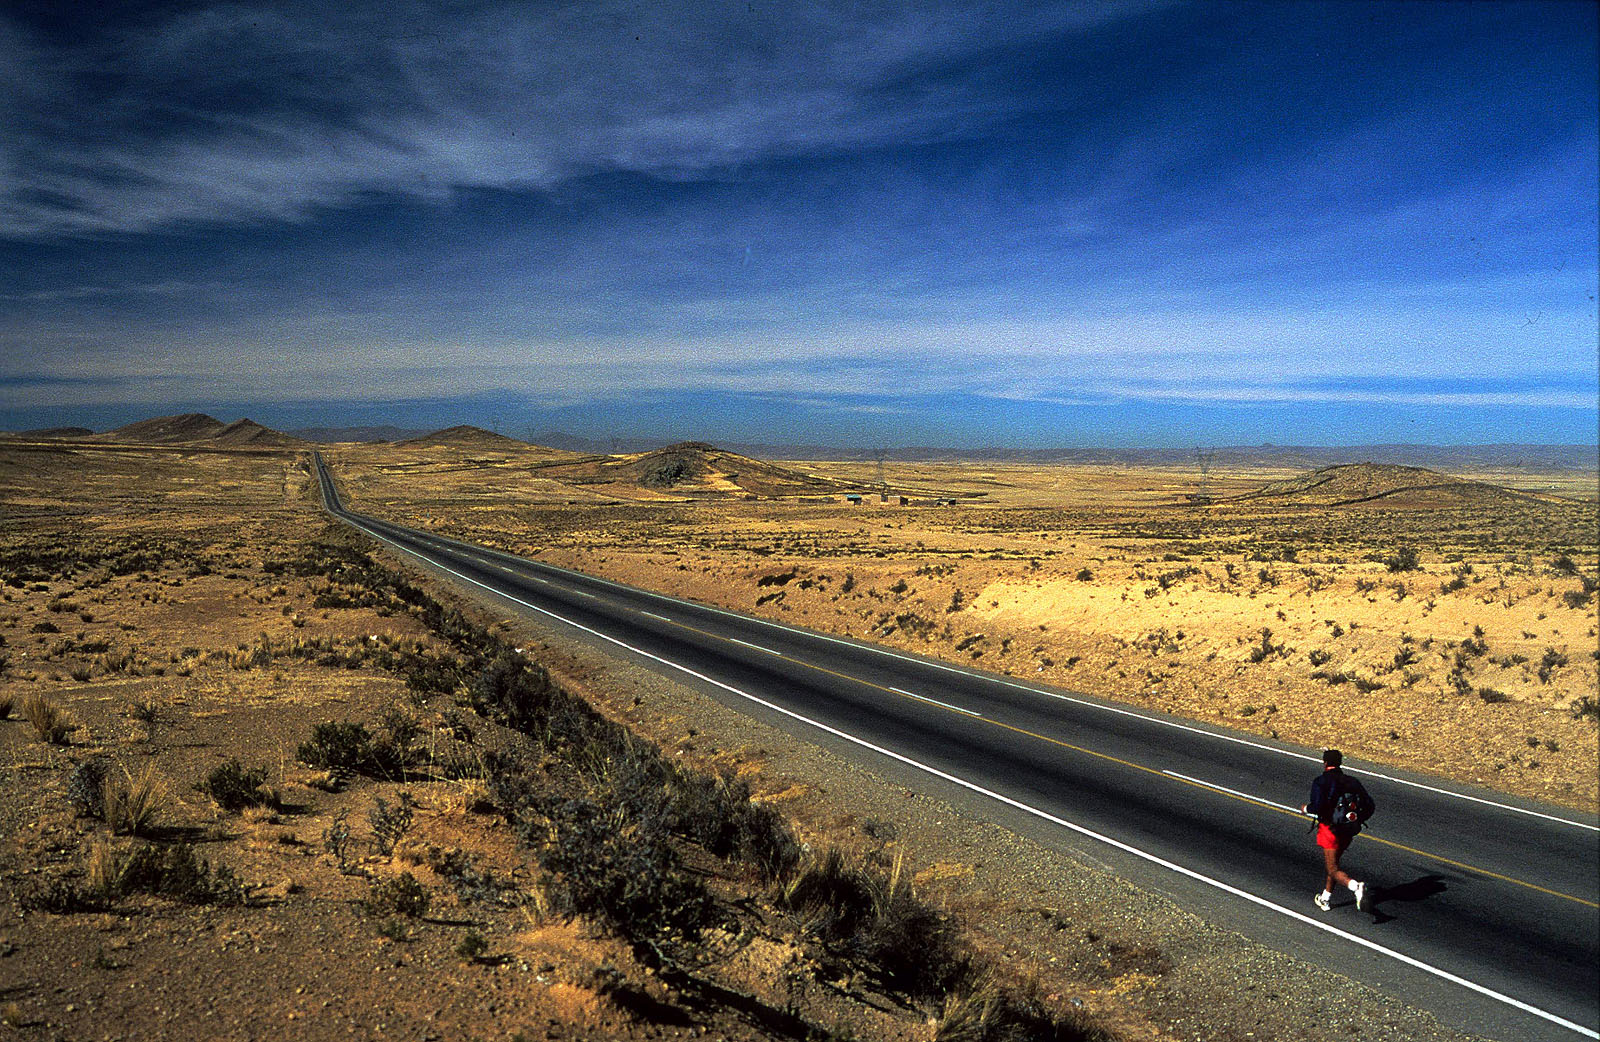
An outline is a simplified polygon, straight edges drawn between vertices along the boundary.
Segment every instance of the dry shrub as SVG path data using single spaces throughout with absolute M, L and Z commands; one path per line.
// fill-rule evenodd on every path
M 888 873 L 849 860 L 836 848 L 829 848 L 820 859 L 809 860 L 792 875 L 779 892 L 779 904 L 804 916 L 808 931 L 892 989 L 919 999 L 943 995 L 973 975 L 973 959 L 952 920 L 917 897 L 906 874 L 903 858 L 897 858 Z
M 87 883 L 91 892 L 105 898 L 114 897 L 123 891 L 129 860 L 128 848 L 117 846 L 104 837 L 97 837 L 91 844 L 86 864 Z
M 41 740 L 51 744 L 66 744 L 67 735 L 76 727 L 69 714 L 41 695 L 31 694 L 23 698 L 20 707 L 21 711 Z
M 989 1034 L 1001 996 L 991 977 L 985 974 L 981 979 L 975 980 L 945 996 L 935 1026 L 935 1042 L 983 1042 Z
M 147 835 L 171 802 L 171 792 L 152 766 L 147 766 L 137 777 L 126 769 L 108 774 L 103 784 L 103 807 L 105 820 L 116 835 Z
M 717 905 L 699 878 L 686 871 L 659 814 L 636 820 L 616 799 L 616 793 L 596 792 L 603 802 L 581 799 L 548 802 L 545 821 L 525 820 L 522 829 L 524 842 L 536 847 L 540 866 L 560 879 L 563 904 L 584 915 L 600 920 L 630 942 L 638 958 L 659 963 L 664 953 L 683 952 L 700 940 L 704 931 L 718 922 Z
M 121 673 L 131 670 L 135 661 L 135 652 L 130 647 L 109 651 L 99 656 L 99 662 L 103 670 L 108 674 Z
M 299 745 L 296 756 L 299 760 L 311 766 L 351 774 L 359 772 L 370 765 L 372 736 L 364 725 L 354 722 L 329 722 L 315 725 L 311 739 Z
M 326 722 L 314 726 L 311 739 L 297 747 L 297 758 L 310 766 L 324 768 L 346 777 L 356 774 L 393 779 L 401 778 L 425 757 L 426 752 L 419 743 L 421 725 L 414 717 L 398 707 L 391 707 L 380 715 L 377 735 L 358 722 Z
M 380 915 L 391 914 L 414 918 L 419 918 L 425 915 L 431 903 L 431 895 L 408 870 L 396 878 L 372 884 L 365 906 L 369 914 Z
M 940 1014 L 935 1022 L 934 1042 L 1113 1042 L 1114 1036 L 1095 1026 L 1090 1018 L 1078 1011 L 1059 1012 L 1051 1009 L 1038 999 L 1034 987 L 1012 990 L 1001 986 L 990 972 L 979 972 L 945 995 Z
M 0 697 L 0 720 L 5 720 L 9 718 L 15 704 L 14 699 L 8 696 Z
M 834 931 L 834 924 L 842 920 L 851 924 L 865 916 L 871 902 L 870 892 L 860 872 L 850 865 L 841 849 L 830 847 L 818 858 L 808 859 L 782 886 L 779 897 L 783 906 L 802 915 L 809 929 L 826 934 Z
M 273 805 L 268 791 L 264 791 L 268 772 L 264 767 L 246 769 L 235 756 L 210 772 L 205 780 L 195 786 L 197 790 L 206 794 L 224 811 L 236 813 L 250 807 Z
M 115 894 L 144 893 L 189 904 L 235 905 L 243 903 L 246 889 L 229 868 L 221 865 L 213 872 L 209 863 L 196 855 L 188 843 L 169 846 L 154 844 L 135 844 L 109 855 L 113 860 L 109 867 L 117 886 Z
M 96 755 L 79 764 L 69 773 L 66 784 L 66 797 L 80 817 L 104 818 L 104 783 L 108 775 L 112 761 L 108 756 Z
M 516 906 L 529 925 L 536 928 L 568 916 L 569 910 L 562 903 L 559 895 L 553 895 L 550 888 L 550 882 L 547 877 L 539 877 L 525 892 L 523 901 Z
M 62 880 L 51 888 L 26 898 L 23 905 L 58 914 L 109 910 L 114 899 L 141 893 L 189 904 L 234 905 L 244 903 L 246 888 L 227 866 L 219 866 L 214 872 L 207 861 L 197 856 L 189 843 L 170 845 L 134 842 L 120 845 L 102 836 L 92 841 L 85 864 L 85 886 L 80 888 Z

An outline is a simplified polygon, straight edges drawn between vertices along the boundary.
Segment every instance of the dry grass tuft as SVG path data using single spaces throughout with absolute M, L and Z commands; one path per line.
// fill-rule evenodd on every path
M 33 694 L 24 697 L 20 705 L 21 711 L 41 740 L 51 744 L 66 744 L 67 735 L 77 727 L 69 714 L 41 695 Z
M 980 975 L 977 979 L 945 996 L 935 1027 L 935 1042 L 984 1042 L 989 1036 L 1001 995 L 990 975 Z
M 122 893 L 129 863 L 128 850 L 115 845 L 103 836 L 94 840 L 90 848 L 86 863 L 87 884 L 92 892 L 103 897 L 111 897 Z
M 172 797 L 168 787 L 152 766 L 148 766 L 137 776 L 123 767 L 120 777 L 111 773 L 104 782 L 104 815 L 113 832 L 120 835 L 147 835 L 170 804 Z
M 536 928 L 541 927 L 555 920 L 566 918 L 558 911 L 558 903 L 552 896 L 549 889 L 549 881 L 542 877 L 537 880 L 525 891 L 523 902 L 516 907 L 530 926 Z

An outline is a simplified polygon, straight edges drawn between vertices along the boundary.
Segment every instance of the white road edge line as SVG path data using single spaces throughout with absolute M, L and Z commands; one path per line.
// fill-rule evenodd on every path
M 1600 1033 L 1450 972 L 1338 928 L 1105 835 L 853 735 L 746 692 L 660 656 L 632 646 L 616 638 L 498 590 L 411 550 L 354 522 L 348 522 L 392 546 L 499 596 L 601 639 L 824 732 L 1104 844 L 1284 916 L 1560 1026 L 1588 1038 L 1600 1040 Z
M 910 698 L 974 717 L 982 718 L 982 714 L 951 704 L 896 687 L 889 687 L 890 690 Z
M 1163 770 L 1162 773 L 1175 778 L 1243 798 L 1261 804 L 1293 812 L 1299 815 L 1300 811 L 1295 808 L 1262 798 L 1249 793 L 1219 785 L 1215 783 L 1169 770 Z
M 643 594 L 685 606 L 780 630 L 786 633 L 833 643 L 958 675 L 983 683 L 991 683 L 1109 713 L 1135 718 L 1146 722 L 1309 762 L 1320 763 L 1320 757 L 1291 751 L 1132 710 L 1115 707 L 995 677 L 978 674 L 942 663 L 898 653 L 885 648 L 811 631 L 801 631 L 780 623 L 658 593 L 541 562 L 528 561 L 504 554 L 523 565 L 547 569 L 567 576 L 608 586 L 633 594 Z M 1457 799 L 1600 833 L 1598 826 L 1385 774 L 1360 767 L 1363 775 Z M 473 545 L 449 539 L 461 548 Z

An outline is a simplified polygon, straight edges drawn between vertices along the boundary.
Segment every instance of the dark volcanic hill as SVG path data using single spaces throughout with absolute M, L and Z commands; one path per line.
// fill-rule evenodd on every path
M 1458 478 L 1423 468 L 1367 462 L 1326 467 L 1289 479 L 1271 482 L 1254 491 L 1224 502 L 1278 502 L 1286 505 L 1341 506 L 1382 501 L 1385 505 L 1441 507 L 1480 504 L 1490 500 L 1531 502 L 1540 498 L 1496 485 Z
M 138 421 L 94 437 L 97 441 L 170 445 L 191 445 L 220 448 L 243 448 L 266 449 L 304 447 L 307 442 L 246 419 L 226 424 L 206 414 L 191 413 Z
M 470 425 L 458 425 L 395 443 L 402 446 L 421 447 L 458 447 L 507 450 L 529 448 L 526 443 Z
M 190 413 L 137 421 L 115 429 L 101 436 L 107 440 L 164 443 L 176 443 L 202 440 L 213 437 L 227 427 L 222 422 L 206 414 Z
M 264 447 L 293 447 L 307 445 L 305 441 L 261 425 L 249 419 L 241 419 L 225 427 L 207 440 L 220 444 L 235 446 Z
M 642 454 L 586 460 L 549 468 L 546 473 L 559 479 L 584 484 L 606 484 L 628 486 L 668 493 L 737 495 L 767 497 L 836 493 L 843 487 L 834 482 L 724 450 L 703 442 L 685 442 Z
M 18 438 L 68 439 L 82 438 L 94 434 L 91 429 L 80 427 L 53 427 L 17 432 L 10 436 Z

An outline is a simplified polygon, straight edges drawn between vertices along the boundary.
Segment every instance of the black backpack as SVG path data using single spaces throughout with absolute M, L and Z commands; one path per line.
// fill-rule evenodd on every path
M 1359 781 L 1341 773 L 1335 786 L 1330 825 L 1335 828 L 1360 828 L 1375 814 L 1375 803 Z

